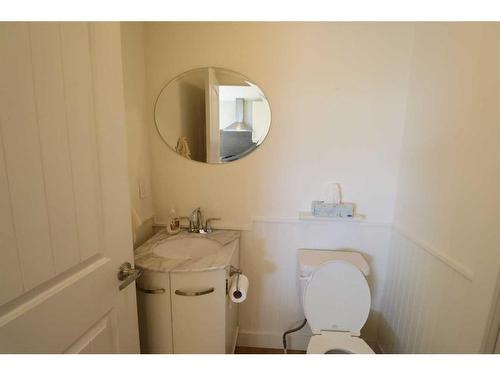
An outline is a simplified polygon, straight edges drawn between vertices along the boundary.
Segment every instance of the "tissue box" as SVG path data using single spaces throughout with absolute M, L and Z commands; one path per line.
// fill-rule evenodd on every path
M 311 207 L 311 211 L 313 216 L 326 217 L 339 217 L 340 215 L 339 209 L 339 205 L 334 203 L 327 203 L 323 201 L 313 201 Z
M 354 204 L 350 203 L 343 203 L 339 204 L 333 203 L 327 203 L 323 201 L 313 201 L 311 207 L 311 212 L 313 216 L 322 217 L 336 217 L 349 218 L 354 216 Z

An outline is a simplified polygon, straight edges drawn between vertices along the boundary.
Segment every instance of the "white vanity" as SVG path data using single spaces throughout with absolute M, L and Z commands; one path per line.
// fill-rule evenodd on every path
M 231 301 L 227 292 L 234 278 L 231 274 L 231 270 L 239 267 L 239 231 L 218 230 L 208 234 L 203 234 L 182 232 L 175 235 L 169 235 L 164 231 L 159 232 L 135 251 L 135 266 L 144 270 L 144 274 L 137 282 L 137 288 L 141 347 L 142 353 L 233 353 L 236 343 L 238 329 L 237 324 L 237 315 L 238 305 Z

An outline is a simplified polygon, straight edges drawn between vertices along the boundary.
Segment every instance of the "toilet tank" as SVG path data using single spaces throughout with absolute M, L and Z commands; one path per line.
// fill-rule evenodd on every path
M 324 263 L 337 260 L 341 260 L 349 262 L 356 266 L 366 277 L 370 274 L 370 269 L 368 264 L 364 258 L 360 253 L 352 251 L 336 250 L 299 249 L 298 256 L 299 270 L 298 270 L 300 302 L 303 303 L 303 297 L 305 288 L 315 270 Z

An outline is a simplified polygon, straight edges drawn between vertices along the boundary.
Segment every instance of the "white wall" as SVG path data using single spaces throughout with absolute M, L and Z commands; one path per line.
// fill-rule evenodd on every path
M 128 152 L 128 161 L 131 201 L 131 205 L 141 221 L 145 221 L 144 227 L 134 228 L 134 243 L 141 243 L 150 232 L 151 221 L 146 221 L 153 216 L 151 185 L 149 129 L 146 125 L 147 119 L 146 112 L 150 107 L 146 103 L 146 84 L 143 35 L 143 23 L 126 22 L 121 24 L 123 75 L 126 117 Z M 140 184 L 143 190 L 143 197 L 141 198 L 139 192 Z M 149 222 L 149 231 L 147 227 Z
M 148 119 L 151 137 L 154 210 L 159 221 L 166 220 L 171 203 L 175 203 L 180 213 L 187 214 L 198 204 L 210 215 L 222 217 L 224 225 L 247 226 L 252 216 L 296 217 L 299 210 L 307 209 L 320 192 L 324 183 L 332 179 L 343 184 L 346 200 L 357 202 L 361 210 L 372 221 L 391 222 L 393 213 L 399 158 L 399 147 L 402 131 L 409 66 L 412 26 L 408 24 L 274 23 L 147 23 L 145 27 L 148 94 L 148 115 L 152 115 L 153 103 L 164 84 L 180 73 L 200 66 L 219 66 L 239 71 L 257 83 L 264 92 L 271 106 L 272 122 L 268 136 L 257 152 L 229 165 L 207 165 L 186 160 L 172 152 L 155 133 L 152 116 Z
M 268 125 L 271 121 L 271 115 L 266 102 L 262 100 L 260 101 L 253 101 L 252 110 L 252 125 L 253 129 L 252 140 L 254 142 L 259 142 L 259 144 L 263 141 L 266 134 L 268 130 Z
M 401 167 L 387 282 L 379 336 L 383 349 L 389 352 L 477 352 L 483 350 L 484 336 L 490 314 L 491 300 L 500 263 L 499 239 L 500 181 L 499 113 L 500 27 L 496 24 L 420 24 L 416 25 L 406 121 L 401 157 Z
M 295 280 L 296 252 L 299 247 L 327 248 L 348 247 L 367 254 L 374 267 L 372 283 L 373 313 L 364 333 L 369 340 L 375 339 L 388 242 L 389 227 L 353 224 L 298 223 L 296 219 L 300 210 L 308 210 L 311 201 L 321 195 L 325 182 L 334 180 L 343 184 L 345 200 L 356 202 L 371 223 L 390 223 L 393 217 L 409 69 L 413 25 L 409 24 L 303 23 L 147 23 L 145 29 L 148 120 L 151 138 L 153 206 L 157 222 L 166 221 L 171 204 L 175 204 L 180 214 L 188 214 L 199 205 L 206 215 L 224 218 L 220 226 L 246 229 L 242 237 L 241 266 L 252 282 L 248 300 L 240 308 L 240 344 L 281 347 L 281 333 L 302 319 Z M 216 66 L 238 71 L 247 76 L 263 90 L 271 106 L 272 122 L 268 137 L 257 151 L 238 161 L 225 165 L 209 165 L 186 160 L 169 149 L 158 136 L 152 117 L 154 100 L 165 83 L 184 71 L 203 66 Z M 291 345 L 303 349 L 306 341 L 297 339 Z M 252 217 L 258 218 L 252 227 Z
M 235 120 L 235 116 L 236 110 L 235 111 L 236 102 L 233 100 L 222 100 L 220 101 L 219 102 L 219 125 L 220 129 L 223 129 L 228 126 L 232 124 Z

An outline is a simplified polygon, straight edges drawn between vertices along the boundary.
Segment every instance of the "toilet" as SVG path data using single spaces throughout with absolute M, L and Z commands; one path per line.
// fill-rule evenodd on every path
M 360 337 L 360 331 L 366 322 L 369 314 L 371 302 L 370 290 L 366 278 L 370 272 L 369 265 L 360 253 L 348 251 L 320 250 L 300 249 L 298 253 L 299 263 L 299 277 L 301 302 L 305 315 L 313 334 L 309 342 L 307 350 L 307 354 L 375 354 L 368 344 Z

